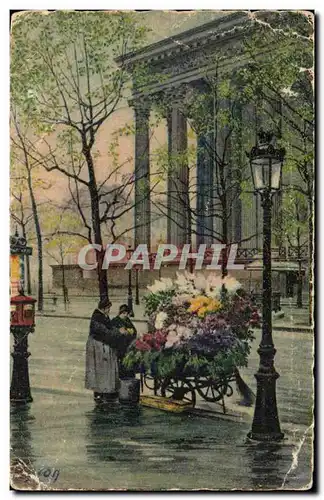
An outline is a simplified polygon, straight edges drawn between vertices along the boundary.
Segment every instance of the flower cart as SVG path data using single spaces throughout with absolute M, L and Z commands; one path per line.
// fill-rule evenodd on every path
M 257 310 L 238 282 L 232 277 L 221 278 L 215 274 L 207 275 L 178 274 L 176 280 L 164 279 L 154 282 L 145 298 L 146 312 L 149 319 L 150 331 L 132 344 L 124 361 L 125 365 L 140 372 L 142 388 L 146 386 L 157 395 L 187 402 L 195 407 L 197 396 L 209 402 L 221 402 L 225 413 L 224 397 L 233 395 L 233 384 L 239 376 L 238 367 L 246 366 L 253 334 L 252 328 L 259 326 L 260 317 Z

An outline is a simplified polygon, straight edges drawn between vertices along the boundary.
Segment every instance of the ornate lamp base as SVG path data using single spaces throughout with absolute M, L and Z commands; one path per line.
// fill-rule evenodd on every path
M 279 375 L 275 370 L 272 364 L 275 351 L 274 347 L 263 347 L 258 350 L 259 353 L 264 356 L 258 371 L 255 375 L 257 382 L 257 392 L 254 416 L 252 428 L 247 437 L 256 441 L 279 441 L 283 439 L 284 435 L 281 431 L 278 415 L 276 399 L 276 381 Z M 267 363 L 269 360 L 265 356 L 270 354 L 270 367 Z
M 31 395 L 29 379 L 28 359 L 30 355 L 28 351 L 28 334 L 34 330 L 33 327 L 11 327 L 11 331 L 14 336 L 14 350 L 12 354 L 13 361 L 12 377 L 10 391 L 10 402 L 16 404 L 26 404 L 34 401 Z
M 270 442 L 277 441 L 281 441 L 284 439 L 284 435 L 282 432 L 276 433 L 267 433 L 263 434 L 259 433 L 255 433 L 252 431 L 250 431 L 247 436 L 250 439 L 254 441 Z

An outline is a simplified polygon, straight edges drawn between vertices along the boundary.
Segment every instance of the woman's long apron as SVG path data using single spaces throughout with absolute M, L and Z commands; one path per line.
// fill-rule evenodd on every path
M 118 360 L 116 350 L 89 336 L 86 346 L 86 362 L 85 385 L 86 388 L 99 393 L 114 393 L 118 391 L 119 387 L 118 364 Z

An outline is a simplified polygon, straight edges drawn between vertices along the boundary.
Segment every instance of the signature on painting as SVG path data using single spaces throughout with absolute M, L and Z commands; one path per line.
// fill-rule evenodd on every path
M 38 472 L 38 477 L 41 478 L 45 478 L 49 481 L 52 482 L 56 482 L 59 476 L 61 470 L 53 468 L 45 466 L 44 466 L 40 468 Z

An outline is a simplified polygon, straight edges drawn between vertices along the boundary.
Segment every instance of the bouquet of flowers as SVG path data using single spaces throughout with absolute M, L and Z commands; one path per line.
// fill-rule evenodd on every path
M 149 371 L 153 371 L 159 376 L 170 376 L 175 373 L 205 376 L 216 376 L 232 372 L 235 367 L 246 366 L 254 327 L 260 326 L 260 318 L 258 312 L 238 281 L 232 277 L 222 278 L 214 273 L 206 277 L 202 274 L 193 275 L 186 272 L 178 275 L 175 280 L 162 278 L 149 287 L 149 292 L 145 297 L 145 308 L 152 331 L 133 342 L 124 362 L 129 369 L 140 365 Z

